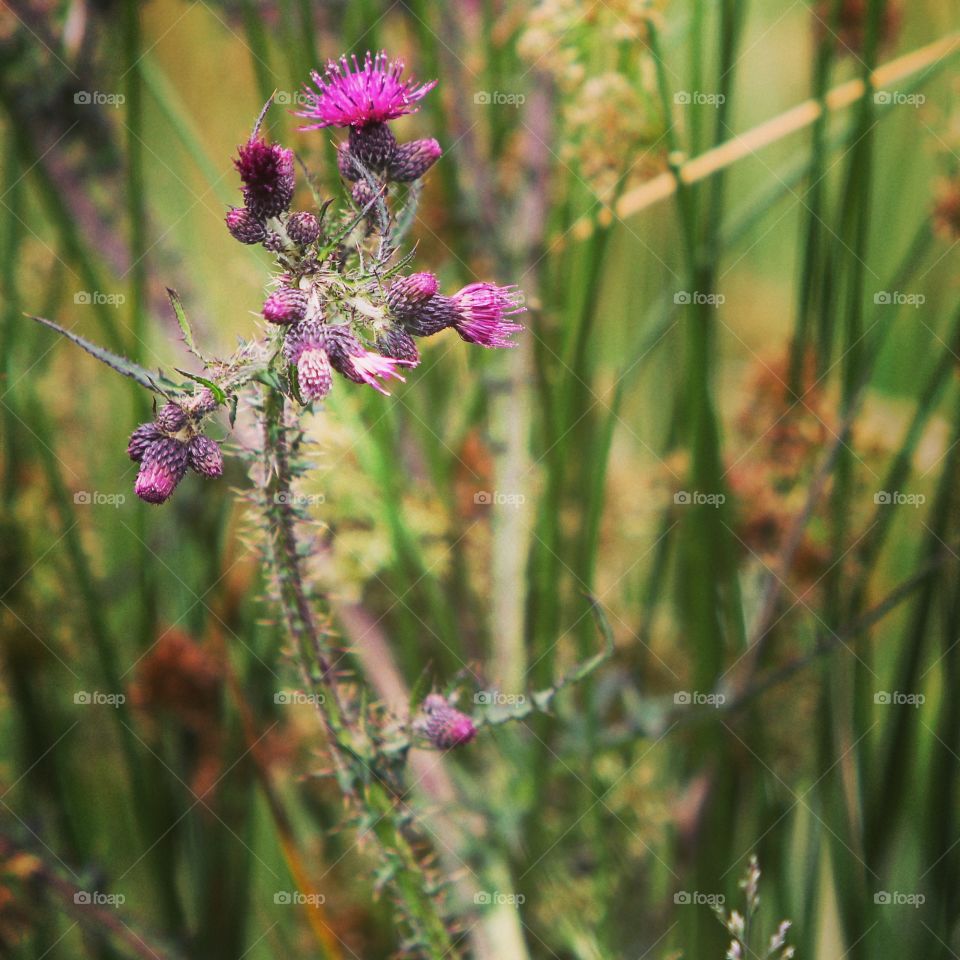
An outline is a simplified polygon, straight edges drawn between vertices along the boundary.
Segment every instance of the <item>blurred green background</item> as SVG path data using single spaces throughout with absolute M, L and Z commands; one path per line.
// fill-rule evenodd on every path
M 309 73 L 330 57 L 385 48 L 419 78 L 440 80 L 420 112 L 397 123 L 403 137 L 436 136 L 446 151 L 427 183 L 414 231 L 417 269 L 432 269 L 450 291 L 477 278 L 521 285 L 529 308 L 517 351 L 469 351 L 451 334 L 425 343 L 423 363 L 389 399 L 340 386 L 310 426 L 317 466 L 303 484 L 320 525 L 310 570 L 327 593 L 349 662 L 396 709 L 421 677 L 441 687 L 519 695 L 544 687 L 600 648 L 585 593 L 599 598 L 616 635 L 615 657 L 541 716 L 486 732 L 472 746 L 416 769 L 410 802 L 437 828 L 436 855 L 451 883 L 469 876 L 474 899 L 452 898 L 466 954 L 513 958 L 723 957 L 730 939 L 710 907 L 744 910 L 739 881 L 753 852 L 762 866 L 755 956 L 784 918 L 799 957 L 959 956 L 960 559 L 957 250 L 960 233 L 960 119 L 955 104 L 960 8 L 955 2 L 823 2 L 411 2 L 12 0 L 0 12 L 0 358 L 0 654 L 0 953 L 14 957 L 386 957 L 403 950 L 375 860 L 327 772 L 321 733 L 268 602 L 242 492 L 250 483 L 236 460 L 218 485 L 192 478 L 162 510 L 135 501 L 125 438 L 149 411 L 148 397 L 23 315 L 36 313 L 152 367 L 190 367 L 164 288 L 177 289 L 208 352 L 225 355 L 254 331 L 270 266 L 266 253 L 237 246 L 222 221 L 240 193 L 230 158 L 272 92 L 269 134 L 295 149 L 327 195 L 340 196 L 330 131 L 298 132 L 290 112 Z M 685 161 L 914 51 L 894 80 L 790 133 L 786 120 L 699 179 Z M 244 412 L 218 429 L 230 446 L 256 443 Z M 648 183 L 667 182 L 669 197 L 641 204 Z M 297 205 L 311 204 L 301 175 Z

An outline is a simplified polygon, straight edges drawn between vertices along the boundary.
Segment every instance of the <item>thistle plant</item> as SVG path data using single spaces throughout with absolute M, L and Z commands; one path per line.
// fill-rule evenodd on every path
M 369 692 L 364 680 L 343 668 L 347 652 L 336 647 L 324 598 L 307 576 L 304 559 L 313 551 L 309 516 L 294 492 L 295 481 L 310 470 L 305 418 L 319 410 L 339 378 L 389 397 L 388 387 L 421 363 L 418 341 L 453 329 L 466 342 L 488 348 L 510 348 L 523 328 L 516 318 L 525 309 L 519 288 L 477 281 L 447 296 L 433 272 L 411 272 L 412 253 L 403 253 L 403 241 L 414 220 L 422 179 L 443 153 L 434 138 L 398 143 L 388 122 L 418 110 L 418 102 L 436 85 L 403 78 L 403 63 L 382 53 L 332 62 L 307 86 L 302 131 L 338 127 L 348 132 L 337 148 L 337 167 L 349 197 L 341 207 L 320 196 L 305 166 L 301 172 L 313 198 L 313 209 L 294 209 L 298 164 L 292 149 L 268 141 L 262 132 L 269 100 L 233 160 L 243 201 L 225 214 L 226 230 L 242 245 L 261 245 L 276 258 L 259 325 L 228 359 L 209 356 L 198 347 L 179 296 L 168 291 L 186 347 L 202 369 L 179 380 L 146 369 L 44 319 L 36 318 L 156 395 L 155 416 L 132 431 L 126 453 L 140 467 L 133 490 L 144 503 L 167 504 L 189 471 L 214 480 L 225 472 L 221 446 L 203 430 L 219 411 L 233 428 L 239 410 L 253 412 L 258 441 L 236 446 L 252 477 L 251 512 L 267 564 L 272 598 L 278 606 L 303 683 L 315 697 L 336 778 L 358 831 L 375 839 L 383 861 L 378 883 L 392 890 L 404 925 L 406 954 L 445 957 L 456 954 L 455 929 L 445 883 L 427 854 L 431 832 L 409 805 L 403 767 L 411 746 L 446 751 L 469 745 L 481 726 L 521 719 L 533 709 L 545 709 L 557 690 L 592 671 L 611 651 L 609 632 L 593 605 L 607 639 L 607 650 L 516 709 L 491 709 L 476 718 L 455 708 L 456 693 L 435 691 L 411 703 L 408 717 L 391 717 Z

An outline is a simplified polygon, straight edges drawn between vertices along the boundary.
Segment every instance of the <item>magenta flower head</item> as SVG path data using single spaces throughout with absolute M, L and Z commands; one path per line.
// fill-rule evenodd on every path
M 242 189 L 247 208 L 257 218 L 275 217 L 289 208 L 294 193 L 295 181 L 293 152 L 276 144 L 271 145 L 259 138 L 252 138 L 238 149 L 238 157 L 233 161 L 244 185 Z
M 467 743 L 474 739 L 477 729 L 472 719 L 466 714 L 452 707 L 441 694 L 430 694 L 424 700 L 421 708 L 426 720 L 420 727 L 428 740 L 439 749 L 450 749 Z
M 398 367 L 413 365 L 407 360 L 399 360 L 367 351 L 347 326 L 327 326 L 324 333 L 327 351 L 331 364 L 337 372 L 353 382 L 367 384 L 386 396 L 390 395 L 378 380 L 396 379 L 405 382 L 404 378 L 399 372 Z
M 401 326 L 391 323 L 376 336 L 376 348 L 382 356 L 405 362 L 410 367 L 417 366 L 420 362 L 420 355 L 416 344 L 410 335 Z
M 303 319 L 306 311 L 307 303 L 307 296 L 306 292 L 296 287 L 284 286 L 270 294 L 265 301 L 263 309 L 263 317 L 271 323 L 282 324 L 288 324 L 297 322 Z
M 436 85 L 436 81 L 418 85 L 413 79 L 401 80 L 404 64 L 401 59 L 388 60 L 386 52 L 381 51 L 374 56 L 367 51 L 362 67 L 354 54 L 349 61 L 345 55 L 338 61 L 330 61 L 322 75 L 315 70 L 311 75 L 316 90 L 306 86 L 307 109 L 296 113 L 310 122 L 300 128 L 305 131 L 333 126 L 350 127 L 362 127 L 372 123 L 381 123 L 418 111 L 417 103 Z
M 525 311 L 522 292 L 514 286 L 501 287 L 490 283 L 476 283 L 466 286 L 450 298 L 457 316 L 453 326 L 465 341 L 491 348 L 516 346 L 508 337 L 523 329 L 522 325 L 506 319 Z

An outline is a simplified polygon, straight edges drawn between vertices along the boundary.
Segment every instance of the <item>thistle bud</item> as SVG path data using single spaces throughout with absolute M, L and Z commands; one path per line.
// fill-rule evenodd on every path
M 439 143 L 434 139 L 420 139 L 400 145 L 396 148 L 387 165 L 387 179 L 398 182 L 410 182 L 421 178 L 439 158 L 442 153 Z
M 225 222 L 231 235 L 240 242 L 246 244 L 256 244 L 262 242 L 266 236 L 266 230 L 262 221 L 245 208 L 231 208 L 226 215 Z
M 387 328 L 380 332 L 376 340 L 376 348 L 382 356 L 392 358 L 411 367 L 420 364 L 420 355 L 416 344 L 410 335 L 401 327 L 395 324 L 390 324 Z
M 247 208 L 256 216 L 264 219 L 277 216 L 289 207 L 294 193 L 295 183 L 293 152 L 276 144 L 270 145 L 260 138 L 250 140 L 238 149 L 238 157 L 233 161 L 243 183 L 242 189 Z
M 174 434 L 185 428 L 187 421 L 187 417 L 182 408 L 178 405 L 174 403 L 167 403 L 158 411 L 155 421 L 156 426 L 165 434 Z
M 263 311 L 264 318 L 270 322 L 278 324 L 289 324 L 297 322 L 303 319 L 306 311 L 307 301 L 307 295 L 305 291 L 295 287 L 282 287 L 268 296 L 264 304 Z
M 452 707 L 444 697 L 438 694 L 429 694 L 422 703 L 422 710 L 426 718 L 421 728 L 427 739 L 439 749 L 450 749 L 467 743 L 474 739 L 477 729 L 472 719 L 466 714 Z
M 306 211 L 292 213 L 286 223 L 287 235 L 295 242 L 302 245 L 307 245 L 317 240 L 320 232 L 320 225 L 316 215 Z
M 189 465 L 194 471 L 208 478 L 217 478 L 221 476 L 223 471 L 223 460 L 222 453 L 217 443 L 210 438 L 202 435 L 197 435 L 190 439 L 186 446 Z
M 129 439 L 127 451 L 129 458 L 135 462 L 140 462 L 149 446 L 163 437 L 163 434 L 155 423 L 151 422 L 140 425 L 134 430 Z
M 360 126 L 351 126 L 349 132 L 348 148 L 351 157 L 372 172 L 382 172 L 390 161 L 397 148 L 397 142 L 387 124 L 382 122 L 375 122 Z
M 264 247 L 271 252 L 278 254 L 282 252 L 285 248 L 285 243 L 283 238 L 278 232 L 270 231 L 263 242 Z
M 143 456 L 139 473 L 134 488 L 137 496 L 144 501 L 155 504 L 161 504 L 170 497 L 186 471 L 188 463 L 187 447 L 175 438 L 163 437 L 148 446 Z
M 393 313 L 397 316 L 402 318 L 415 313 L 432 297 L 436 294 L 438 287 L 438 279 L 430 272 L 420 272 L 396 279 L 390 286 L 387 292 L 387 303 Z

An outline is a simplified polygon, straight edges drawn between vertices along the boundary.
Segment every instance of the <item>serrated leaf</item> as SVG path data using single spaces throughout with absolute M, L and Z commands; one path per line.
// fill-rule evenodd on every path
M 29 318 L 53 330 L 80 347 L 98 360 L 117 372 L 133 380 L 146 388 L 158 393 L 164 394 L 170 390 L 179 391 L 181 388 L 160 374 L 155 375 L 150 371 L 138 364 L 95 344 L 76 334 L 45 318 L 27 314 Z
M 191 327 L 188 320 L 180 298 L 176 291 L 168 287 L 166 290 L 182 333 L 184 342 L 188 350 L 195 356 L 202 360 L 204 359 L 197 349 L 195 343 Z

